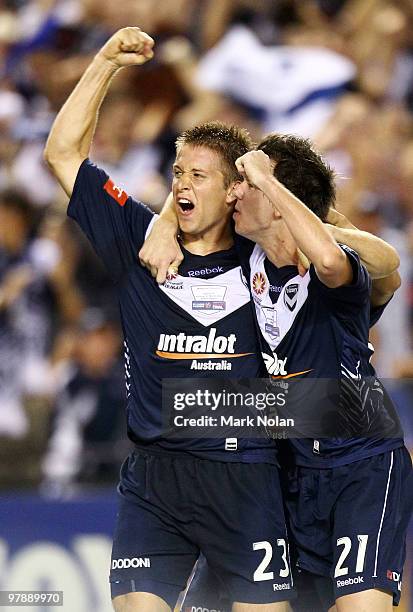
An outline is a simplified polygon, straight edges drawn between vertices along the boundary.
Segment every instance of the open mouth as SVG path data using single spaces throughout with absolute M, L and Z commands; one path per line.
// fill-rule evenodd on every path
M 189 200 L 185 198 L 178 198 L 177 202 L 181 210 L 184 214 L 187 214 L 191 212 L 194 208 L 194 204 Z

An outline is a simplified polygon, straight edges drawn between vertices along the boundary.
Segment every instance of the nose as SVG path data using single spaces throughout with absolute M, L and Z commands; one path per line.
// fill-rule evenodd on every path
M 179 191 L 188 190 L 190 187 L 190 178 L 187 173 L 182 173 L 180 177 L 176 179 L 176 183 L 178 190 Z

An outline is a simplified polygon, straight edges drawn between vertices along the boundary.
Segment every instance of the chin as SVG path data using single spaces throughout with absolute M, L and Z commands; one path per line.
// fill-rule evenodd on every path
M 195 224 L 190 222 L 190 221 L 185 222 L 185 220 L 181 220 L 179 224 L 181 232 L 182 232 L 189 235 L 193 235 L 199 233 L 198 229 Z
M 242 224 L 243 223 L 239 223 L 235 222 L 235 232 L 239 235 L 245 237 L 247 237 L 245 229 Z

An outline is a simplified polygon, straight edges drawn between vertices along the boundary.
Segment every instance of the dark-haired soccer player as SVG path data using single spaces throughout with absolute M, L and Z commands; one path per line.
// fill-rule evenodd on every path
M 301 377 L 338 381 L 333 398 L 328 393 L 317 398 L 314 406 L 309 396 L 300 408 L 304 416 L 316 417 L 323 400 L 332 410 L 338 425 L 335 437 L 322 437 L 310 439 L 291 439 L 295 468 L 289 478 L 287 503 L 291 528 L 298 551 L 298 566 L 315 574 L 332 577 L 337 611 L 373 609 L 384 612 L 399 602 L 405 550 L 405 537 L 412 506 L 411 495 L 405 495 L 412 485 L 412 469 L 410 457 L 404 445 L 400 425 L 393 407 L 370 365 L 371 350 L 368 343 L 370 320 L 370 280 L 356 253 L 351 249 L 334 242 L 322 222 L 326 220 L 331 202 L 329 186 L 334 184 L 331 173 L 307 142 L 299 138 L 270 135 L 259 146 L 260 150 L 247 153 L 236 162 L 245 179 L 234 191 L 237 198 L 235 225 L 237 232 L 252 241 L 248 265 L 252 292 L 254 275 L 262 274 L 268 284 L 282 288 L 273 296 L 268 287 L 253 299 L 267 355 L 273 359 L 286 360 L 284 379 L 300 373 Z M 299 247 L 312 263 L 306 275 L 301 277 L 294 266 L 294 258 Z M 272 308 L 277 320 L 277 332 L 267 328 L 268 308 Z M 312 180 L 317 180 L 321 196 L 312 200 L 308 193 Z M 317 169 L 305 176 L 302 169 L 312 165 Z M 301 183 L 303 202 L 291 192 L 300 194 Z M 298 178 L 291 172 L 295 164 Z
M 172 190 L 173 205 L 180 224 L 184 257 L 179 275 L 172 275 L 161 288 L 135 259 L 155 216 L 143 205 L 134 201 L 101 170 L 87 160 L 100 105 L 114 74 L 122 67 L 143 64 L 153 56 L 153 40 L 137 28 L 125 28 L 116 33 L 96 56 L 55 120 L 44 156 L 70 198 L 68 214 L 80 224 L 116 283 L 125 338 L 128 435 L 137 446 L 121 468 L 120 506 L 112 554 L 111 589 L 116 612 L 161 612 L 173 607 L 201 550 L 230 591 L 234 612 L 264 610 L 284 612 L 293 593 L 284 516 L 272 439 L 217 438 L 194 439 L 167 435 L 162 426 L 162 379 L 212 377 L 247 378 L 261 376 L 263 367 L 248 290 L 244 284 L 233 242 L 231 222 L 234 202 L 233 187 L 239 176 L 234 162 L 252 146 L 246 131 L 215 123 L 193 128 L 178 138 Z M 274 541 L 274 554 L 268 564 L 272 581 L 254 580 L 262 561 L 263 542 Z
M 371 310 L 369 277 L 354 251 L 335 243 L 322 221 L 327 219 L 334 197 L 333 174 L 306 140 L 270 134 L 258 147 L 262 150 L 248 153 L 238 161 L 238 168 L 246 179 L 233 190 L 238 199 L 234 216 L 236 231 L 254 242 L 243 244 L 245 263 L 262 335 L 262 345 L 269 372 L 275 378 L 288 380 L 299 374 L 301 378 L 328 379 L 336 383 L 333 397 L 308 396 L 301 407 L 303 419 L 316 422 L 322 399 L 341 428 L 335 438 L 321 437 L 290 440 L 295 465 L 289 475 L 287 504 L 300 568 L 318 576 L 331 578 L 333 595 L 328 605 L 336 603 L 337 611 L 374 609 L 385 612 L 399 601 L 407 524 L 411 510 L 411 501 L 405 493 L 412 479 L 411 464 L 394 411 L 369 362 L 368 330 L 398 285 L 397 274 L 385 273 L 386 278 L 374 280 Z M 369 265 L 374 275 L 381 266 L 372 259 L 366 235 L 342 229 L 341 236 L 354 239 L 370 260 Z M 297 270 L 297 247 L 313 262 L 309 270 L 303 277 Z M 284 372 L 276 370 L 281 362 Z

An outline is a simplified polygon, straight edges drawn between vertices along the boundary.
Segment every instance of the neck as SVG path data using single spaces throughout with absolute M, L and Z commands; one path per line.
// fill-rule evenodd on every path
M 266 254 L 267 258 L 277 267 L 282 267 L 288 265 L 297 265 L 297 245 L 283 222 L 279 220 L 274 222 L 272 226 L 267 229 L 262 230 L 252 237 L 247 236 L 261 247 Z
M 181 233 L 182 243 L 189 252 L 199 255 L 206 255 L 218 251 L 229 249 L 234 244 L 232 225 L 228 222 L 223 226 L 210 228 L 199 234 L 193 234 Z

